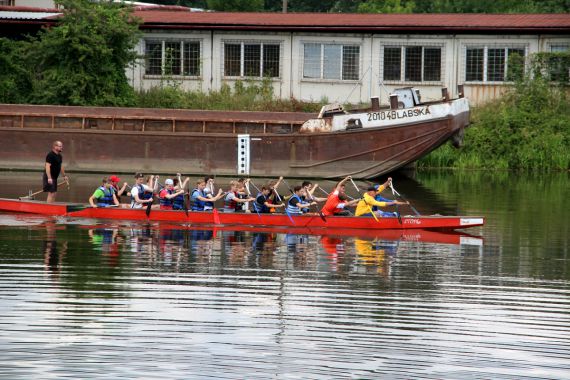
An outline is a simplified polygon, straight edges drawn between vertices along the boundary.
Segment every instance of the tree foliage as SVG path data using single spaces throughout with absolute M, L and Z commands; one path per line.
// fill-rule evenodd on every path
M 415 6 L 415 3 L 412 1 L 398 0 L 367 0 L 359 5 L 357 9 L 358 13 L 412 13 Z
M 64 15 L 57 27 L 45 31 L 32 44 L 33 50 L 31 54 L 33 62 L 34 89 L 31 101 L 35 103 L 50 104 L 85 105 L 111 105 L 115 106 L 132 104 L 134 94 L 125 74 L 126 68 L 136 60 L 136 54 L 134 50 L 139 38 L 138 22 L 133 18 L 129 8 L 107 2 L 93 3 L 87 0 L 59 0 L 57 4 L 64 5 Z
M 207 0 L 207 5 L 208 9 L 219 11 L 251 12 L 259 12 L 264 11 L 264 0 Z
M 0 59 L 0 100 L 9 103 L 23 103 L 114 106 L 131 105 L 134 101 L 134 92 L 126 76 L 126 68 L 135 61 L 137 56 L 134 49 L 140 37 L 137 20 L 133 18 L 130 8 L 104 1 L 93 3 L 88 0 L 60 0 L 56 2 L 64 7 L 63 16 L 56 27 L 46 29 L 27 41 L 18 41 L 0 40 L 0 50 L 4 53 Z
M 331 0 L 327 1 L 319 0 L 287 0 L 287 7 L 289 12 L 357 12 L 406 13 L 563 13 L 570 12 L 570 0 L 430 0 Z M 282 10 L 283 0 L 253 0 L 250 8 L 246 8 L 247 0 L 235 0 L 231 1 L 217 0 L 154 0 L 153 3 L 182 5 L 216 10 L 233 11 L 265 11 L 278 12 Z

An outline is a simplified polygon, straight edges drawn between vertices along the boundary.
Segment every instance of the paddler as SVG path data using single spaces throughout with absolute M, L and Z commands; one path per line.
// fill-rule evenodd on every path
M 255 198 L 239 198 L 238 189 L 239 185 L 237 181 L 230 181 L 230 189 L 224 199 L 224 212 L 229 213 L 238 211 L 242 211 L 241 204 L 248 202 L 255 201 Z
M 347 176 L 337 184 L 335 188 L 329 195 L 324 206 L 321 211 L 323 215 L 328 216 L 332 215 L 341 216 L 349 216 L 353 214 L 345 207 L 356 205 L 358 203 L 358 199 L 347 201 L 347 197 L 345 193 L 345 183 L 353 177 Z
M 116 196 L 116 194 L 110 180 L 106 176 L 102 181 L 102 186 L 98 187 L 89 199 L 90 207 L 97 208 L 102 208 L 112 206 L 119 206 L 119 202 Z
M 182 197 L 182 207 L 178 209 L 182 209 L 183 205 L 183 200 L 184 190 L 180 189 L 176 190 L 174 187 L 174 182 L 171 178 L 167 178 L 164 183 L 165 187 L 160 191 L 159 196 L 160 210 L 173 210 L 174 202 L 176 197 Z M 179 206 L 177 201 L 177 207 Z
M 310 206 L 318 204 L 314 201 L 312 202 L 305 202 L 301 199 L 305 194 L 305 189 L 301 186 L 295 186 L 293 190 L 293 194 L 287 202 L 286 212 L 290 215 L 299 215 L 303 214 L 303 208 L 308 210 Z
M 131 190 L 131 208 L 136 209 L 141 209 L 153 201 L 153 176 L 150 176 L 146 185 L 145 180 L 143 173 L 135 173 L 135 183 Z
M 257 195 L 255 202 L 253 202 L 253 206 L 254 210 L 258 213 L 270 213 L 272 209 L 280 208 L 285 206 L 283 203 L 277 204 L 270 202 L 270 194 L 272 193 L 272 189 L 268 186 L 262 186 L 261 191 Z
M 391 178 L 389 178 L 383 185 L 379 186 L 370 186 L 364 194 L 362 199 L 358 202 L 355 214 L 357 216 L 373 216 L 372 211 L 378 217 L 397 217 L 398 215 L 394 213 L 390 212 L 384 212 L 380 210 L 373 211 L 372 206 L 385 207 L 395 205 L 405 205 L 409 203 L 395 200 L 386 202 L 387 201 L 378 201 L 374 198 L 387 187 L 391 184 Z
M 224 196 L 222 189 L 219 189 L 217 195 L 213 197 L 209 194 L 206 194 L 205 190 L 207 186 L 207 182 L 204 180 L 197 180 L 196 187 L 192 190 L 190 200 L 191 198 L 191 210 L 194 211 L 208 211 L 213 209 L 214 202 L 220 199 Z M 206 206 L 211 204 L 212 206 L 206 210 Z
M 121 179 L 117 176 L 112 174 L 109 178 L 111 185 L 115 192 L 116 198 L 120 201 L 122 195 L 125 194 L 126 188 L 128 187 L 128 183 L 124 182 L 121 188 L 119 188 L 119 183 Z
M 324 202 L 328 199 L 326 198 L 317 197 L 313 195 L 315 190 L 316 190 L 319 185 L 315 183 L 313 186 L 312 182 L 308 181 L 303 181 L 301 186 L 304 190 L 304 195 L 301 197 L 302 201 L 306 203 L 314 201 L 315 202 Z M 309 212 L 309 209 L 303 209 L 303 213 Z

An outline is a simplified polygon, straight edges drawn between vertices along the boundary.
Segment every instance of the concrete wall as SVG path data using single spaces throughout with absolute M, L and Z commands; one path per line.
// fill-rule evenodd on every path
M 223 83 L 233 84 L 237 78 L 225 78 L 223 68 L 223 51 L 224 41 L 267 42 L 280 44 L 280 77 L 271 79 L 275 95 L 282 98 L 294 97 L 301 100 L 314 101 L 325 98 L 331 102 L 350 103 L 369 102 L 370 96 L 380 96 L 381 103 L 387 104 L 389 95 L 395 88 L 410 86 L 420 88 L 423 100 L 433 100 L 441 98 L 441 87 L 447 87 L 454 98 L 457 94 L 457 86 L 464 83 L 466 96 L 475 104 L 480 104 L 491 100 L 501 95 L 510 84 L 506 82 L 465 82 L 465 54 L 467 46 L 523 48 L 527 57 L 531 54 L 541 51 L 550 51 L 552 45 L 562 45 L 570 47 L 570 36 L 520 35 L 473 35 L 361 34 L 305 33 L 300 32 L 288 33 L 176 31 L 147 31 L 137 48 L 140 54 L 144 55 L 144 39 L 163 39 L 198 40 L 201 44 L 201 77 L 172 77 L 183 89 L 208 91 L 219 89 Z M 441 47 L 441 77 L 439 81 L 427 82 L 383 81 L 383 46 L 411 46 Z M 360 46 L 358 80 L 303 79 L 304 43 L 350 44 Z M 145 76 L 144 69 L 141 64 L 129 71 L 133 86 L 137 89 L 147 89 L 161 84 L 161 76 Z

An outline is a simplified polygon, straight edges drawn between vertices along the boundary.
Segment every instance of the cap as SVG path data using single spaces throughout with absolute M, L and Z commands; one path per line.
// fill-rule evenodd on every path
M 377 186 L 375 185 L 376 186 L 372 186 L 368 187 L 367 191 L 377 191 Z
M 172 179 L 166 179 L 165 181 L 165 185 L 173 185 L 174 183 Z
M 120 178 L 114 175 L 113 175 L 109 177 L 109 180 L 112 182 L 120 182 Z
M 141 173 L 136 173 L 134 176 L 134 178 L 142 178 L 145 176 Z

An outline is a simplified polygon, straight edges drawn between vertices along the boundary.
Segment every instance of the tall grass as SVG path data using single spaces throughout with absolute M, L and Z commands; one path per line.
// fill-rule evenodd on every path
M 138 107 L 151 108 L 168 108 L 214 110 L 234 110 L 280 112 L 318 112 L 327 99 L 315 103 L 299 101 L 293 98 L 289 99 L 279 99 L 273 96 L 273 88 L 269 80 L 264 80 L 260 82 L 248 81 L 236 81 L 233 87 L 224 83 L 219 90 L 206 92 L 198 91 L 184 91 L 177 83 L 157 86 L 145 91 L 138 92 L 136 96 L 136 103 Z

